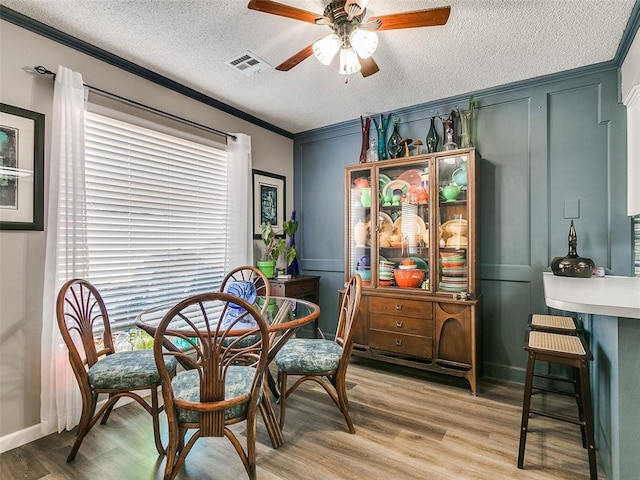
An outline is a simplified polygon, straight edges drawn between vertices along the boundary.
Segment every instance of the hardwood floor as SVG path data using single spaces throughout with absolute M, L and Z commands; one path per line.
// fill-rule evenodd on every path
M 522 479 L 535 480 L 589 479 L 587 452 L 582 448 L 579 427 L 538 417 L 532 418 L 523 471 L 516 468 L 522 396 L 522 385 L 480 380 L 478 397 L 471 395 L 464 381 L 362 359 L 354 358 L 348 370 L 350 408 L 357 433 L 350 436 L 342 416 L 323 390 L 314 385 L 302 386 L 288 400 L 284 431 L 285 445 L 277 450 L 272 449 L 263 424 L 259 423 L 257 470 L 259 480 L 397 479 L 476 480 Z M 74 462 L 64 463 L 76 431 L 51 435 L 0 455 L 0 478 L 28 480 L 89 479 L 111 480 L 162 479 L 164 460 L 155 450 L 150 417 L 137 405 L 130 404 L 116 410 L 106 426 L 95 426 L 85 440 Z M 224 438 L 199 439 L 177 479 L 247 479 L 241 463 L 230 443 Z M 555 401 L 537 396 L 534 401 L 543 402 L 570 415 L 575 413 L 575 404 L 565 399 Z M 599 479 L 606 479 L 599 462 Z M 240 425 L 233 429 L 242 434 L 244 427 Z

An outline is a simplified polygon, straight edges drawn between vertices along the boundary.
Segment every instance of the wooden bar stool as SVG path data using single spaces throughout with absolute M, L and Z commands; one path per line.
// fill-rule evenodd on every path
M 581 429 L 583 447 L 587 448 L 591 480 L 597 480 L 597 472 L 594 436 L 593 414 L 591 398 L 588 362 L 593 359 L 592 353 L 581 336 L 560 334 L 533 330 L 528 330 L 525 336 L 524 348 L 528 353 L 528 361 L 526 371 L 518 460 L 517 467 L 523 469 L 526 440 L 530 415 L 543 416 L 561 421 L 579 425 Z M 576 399 L 578 406 L 578 419 L 546 411 L 531 408 L 531 398 L 533 390 L 574 396 L 572 394 L 533 384 L 535 377 L 568 381 L 547 375 L 539 375 L 534 373 L 536 361 L 541 361 L 569 366 L 573 369 L 576 382 Z
M 541 314 L 530 314 L 528 324 L 531 330 L 547 331 L 553 333 L 577 335 L 581 330 L 573 317 Z
M 528 324 L 530 329 L 533 330 L 569 335 L 577 335 L 582 331 L 573 317 L 542 314 L 530 314 Z M 560 377 L 559 375 L 536 373 L 534 369 L 534 378 L 539 378 L 549 380 L 555 382 L 561 382 L 571 384 L 573 389 L 571 393 L 561 390 L 556 390 L 549 387 L 543 388 L 534 388 L 533 394 L 545 391 L 555 393 L 561 395 L 571 396 L 575 398 L 579 413 L 579 419 L 583 419 L 582 405 L 580 401 L 579 374 L 578 369 L 572 368 L 571 370 L 572 374 L 571 378 Z M 583 446 L 587 445 L 584 429 L 581 428 Z M 551 364 L 547 367 L 551 370 Z

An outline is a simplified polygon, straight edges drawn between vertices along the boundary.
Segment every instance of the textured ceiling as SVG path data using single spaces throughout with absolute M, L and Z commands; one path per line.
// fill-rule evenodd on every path
M 296 133 L 357 118 L 361 115 L 385 112 L 530 78 L 613 60 L 636 0 L 370 0 L 367 17 L 392 13 L 451 5 L 451 15 L 446 26 L 384 31 L 379 33 L 380 42 L 374 57 L 381 71 L 365 79 L 359 74 L 349 76 L 347 85 L 338 73 L 337 59 L 329 66 L 323 66 L 312 56 L 287 73 L 270 68 L 248 78 L 223 63 L 248 50 L 274 67 L 312 42 L 330 33 L 329 28 L 247 9 L 248 0 L 0 0 L 3 5 L 241 110 L 290 132 Z M 280 2 L 320 14 L 323 10 L 323 0 L 280 0 Z

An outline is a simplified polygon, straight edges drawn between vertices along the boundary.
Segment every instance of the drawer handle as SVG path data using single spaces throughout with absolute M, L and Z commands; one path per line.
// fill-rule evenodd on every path
M 401 321 L 397 321 L 396 323 L 396 327 L 398 328 L 402 328 L 403 324 L 403 322 Z
M 402 346 L 402 339 L 395 339 L 395 342 L 396 346 Z
M 396 304 L 395 308 L 396 310 L 397 311 L 401 311 L 402 309 L 402 304 Z

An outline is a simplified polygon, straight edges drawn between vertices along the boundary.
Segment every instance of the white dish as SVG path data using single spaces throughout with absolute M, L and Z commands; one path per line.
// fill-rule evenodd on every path
M 468 244 L 468 240 L 467 237 L 463 236 L 450 236 L 446 241 L 446 247 L 449 248 L 466 248 Z
M 383 212 L 379 212 L 379 222 L 378 224 L 380 228 L 379 232 L 387 232 L 392 233 L 393 227 L 393 222 L 390 216 L 387 214 Z
M 401 236 L 414 235 L 420 238 L 423 233 L 427 231 L 426 226 L 422 218 L 415 214 L 406 214 L 406 215 L 398 217 L 393 224 L 393 227 Z

